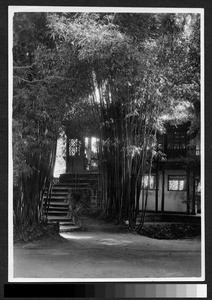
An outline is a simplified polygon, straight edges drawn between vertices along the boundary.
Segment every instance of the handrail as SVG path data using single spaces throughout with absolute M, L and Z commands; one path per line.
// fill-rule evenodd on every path
M 48 190 L 48 192 L 46 200 L 46 221 L 48 217 L 49 210 L 51 199 L 52 191 L 53 183 L 53 179 L 51 179 L 50 182 Z

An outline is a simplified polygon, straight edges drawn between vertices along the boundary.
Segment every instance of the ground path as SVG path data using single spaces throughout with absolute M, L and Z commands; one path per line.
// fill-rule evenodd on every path
M 114 225 L 98 220 L 86 217 L 85 221 L 86 231 L 82 231 L 69 233 L 63 233 L 63 237 L 67 238 L 67 241 L 59 243 L 43 243 L 37 242 L 15 245 L 14 250 L 14 277 L 21 278 L 68 278 L 95 279 L 108 278 L 108 280 L 115 278 L 137 279 L 144 278 L 158 278 L 201 277 L 201 247 L 200 238 L 187 239 L 183 240 L 158 240 L 149 238 L 122 230 Z

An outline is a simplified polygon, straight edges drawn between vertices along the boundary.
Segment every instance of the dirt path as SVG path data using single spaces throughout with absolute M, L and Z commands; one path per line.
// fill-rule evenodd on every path
M 86 218 L 85 223 L 86 227 L 86 231 L 61 234 L 68 242 L 55 243 L 51 242 L 46 243 L 36 242 L 14 246 L 14 278 L 70 278 L 70 280 L 79 279 L 94 279 L 96 280 L 104 278 L 109 279 L 119 278 L 126 279 L 157 278 L 201 277 L 201 263 L 200 238 L 185 240 L 160 240 L 152 239 L 122 230 L 116 226 L 91 218 Z

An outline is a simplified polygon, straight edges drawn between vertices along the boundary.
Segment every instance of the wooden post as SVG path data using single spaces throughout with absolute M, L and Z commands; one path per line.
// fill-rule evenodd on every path
M 85 153 L 85 138 L 81 138 L 79 141 L 80 149 L 80 156 L 82 156 L 83 157 Z
M 187 169 L 187 214 L 190 214 L 190 171 L 191 170 Z
M 165 172 L 163 168 L 162 175 L 162 198 L 161 207 L 161 211 L 164 212 L 164 208 L 165 196 L 164 190 L 165 186 Z
M 67 135 L 66 136 L 66 172 L 68 172 L 68 168 L 69 154 L 69 139 Z
M 157 160 L 156 171 L 156 186 L 155 201 L 155 211 L 158 212 L 158 193 L 159 183 L 158 168 L 158 162 Z
M 195 176 L 196 178 L 195 174 L 195 170 L 193 173 L 193 184 L 192 199 L 192 215 L 195 215 L 196 213 L 196 208 L 195 210 L 196 205 L 195 201 L 196 193 L 196 187 Z

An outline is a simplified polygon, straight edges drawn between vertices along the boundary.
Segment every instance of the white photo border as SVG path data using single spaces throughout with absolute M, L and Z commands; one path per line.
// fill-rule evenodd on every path
M 61 6 L 8 6 L 8 50 L 9 54 L 8 65 L 9 72 L 8 89 L 9 104 L 8 115 L 8 139 L 9 143 L 8 160 L 9 175 L 8 178 L 8 247 L 8 282 L 70 282 L 74 283 L 79 282 L 165 282 L 194 282 L 205 281 L 205 167 L 204 163 L 205 159 L 205 130 L 204 125 L 205 119 L 205 115 L 204 111 L 205 107 L 205 95 L 204 90 L 205 86 L 204 69 L 204 8 L 180 8 L 144 7 L 101 7 L 85 6 L 81 7 L 73 6 L 69 6 L 65 7 Z M 13 41 L 13 19 L 14 13 L 27 12 L 68 12 L 98 12 L 137 13 L 189 13 L 200 14 L 201 18 L 201 38 L 200 42 L 201 46 L 201 277 L 171 278 L 108 278 L 96 279 L 98 278 L 18 278 L 14 278 L 13 226 L 13 172 L 12 149 L 12 114 L 13 80 L 13 57 L 12 53 Z

